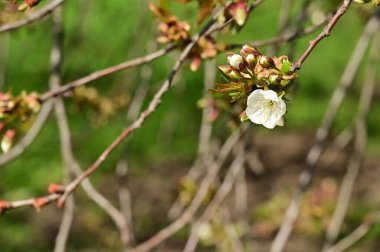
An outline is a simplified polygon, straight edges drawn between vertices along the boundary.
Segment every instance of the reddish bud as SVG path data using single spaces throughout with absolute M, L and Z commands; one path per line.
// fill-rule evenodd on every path
M 37 212 L 40 212 L 44 206 L 48 205 L 50 202 L 50 200 L 46 198 L 42 197 L 43 198 L 38 198 L 34 199 L 34 207 L 36 208 Z
M 25 3 L 30 7 L 36 6 L 36 5 L 40 3 L 41 0 L 24 0 Z
M 202 61 L 201 60 L 199 57 L 195 57 L 191 60 L 190 67 L 191 71 L 195 71 L 194 72 L 198 70 L 200 66 Z
M 245 110 L 241 112 L 240 115 L 240 121 L 243 122 L 248 120 L 248 117 Z
M 9 151 L 13 143 L 14 138 L 15 134 L 15 130 L 11 129 L 10 129 L 8 130 L 7 130 L 2 139 L 1 144 L 1 148 L 3 151 L 5 153 Z
M 245 23 L 248 16 L 248 9 L 246 4 L 244 1 L 240 1 L 236 3 L 231 3 L 233 4 L 229 5 L 228 10 L 233 19 L 234 19 L 239 26 L 241 26 Z
M 65 191 L 65 187 L 59 184 L 51 183 L 53 184 L 50 184 L 48 188 L 48 192 L 51 194 L 63 194 Z

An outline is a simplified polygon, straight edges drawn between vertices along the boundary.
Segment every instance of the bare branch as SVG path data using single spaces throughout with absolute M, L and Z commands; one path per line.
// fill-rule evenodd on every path
M 61 74 L 62 52 L 62 10 L 60 6 L 54 10 L 52 15 L 53 23 L 53 44 L 50 57 L 51 57 L 51 72 L 49 84 L 51 91 L 55 89 L 60 86 L 61 80 Z M 72 195 L 68 200 L 64 210 L 63 215 L 57 236 L 55 242 L 54 252 L 65 252 L 68 238 L 73 221 L 75 208 L 74 201 Z M 66 183 L 72 179 L 71 163 L 72 161 L 67 153 L 68 152 L 67 147 L 70 147 L 65 143 L 67 142 L 64 135 L 60 133 L 61 139 L 61 152 L 65 163 Z M 62 116 L 62 108 L 63 104 L 58 102 L 60 101 L 55 99 L 54 103 L 55 113 L 59 124 L 63 120 L 60 120 Z
M 155 52 L 142 57 L 137 58 L 121 63 L 117 65 L 106 68 L 92 73 L 86 76 L 71 82 L 65 84 L 55 91 L 49 91 L 43 94 L 40 98 L 41 102 L 44 102 L 50 98 L 62 95 L 75 88 L 86 84 L 122 70 L 140 65 L 142 64 L 149 63 L 162 56 L 165 55 L 177 47 L 173 45 L 167 48 L 159 50 Z

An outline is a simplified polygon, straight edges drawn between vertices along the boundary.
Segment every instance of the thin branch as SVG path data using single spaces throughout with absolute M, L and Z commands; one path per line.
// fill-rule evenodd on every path
M 342 16 L 344 15 L 351 4 L 353 0 L 344 0 L 342 4 L 339 8 L 335 14 L 330 20 L 328 24 L 325 28 L 317 37 L 317 38 L 311 41 L 309 46 L 300 58 L 296 61 L 292 67 L 292 71 L 299 70 L 304 62 L 310 54 L 321 41 L 323 39 L 329 36 L 332 30 Z
M 62 95 L 75 88 L 86 84 L 93 81 L 100 79 L 113 73 L 143 64 L 149 63 L 162 56 L 165 55 L 176 48 L 175 44 L 164 49 L 159 50 L 153 53 L 118 64 L 92 73 L 86 76 L 81 78 L 65 84 L 58 89 L 54 91 L 49 91 L 41 95 L 40 99 L 42 103 L 53 97 L 56 97 Z
M 352 232 L 341 240 L 336 244 L 328 249 L 326 252 L 341 252 L 346 250 L 349 248 L 357 242 L 367 234 L 371 229 L 375 223 L 380 221 L 380 212 L 377 212 L 371 217 L 366 220 L 358 227 Z
M 61 80 L 62 47 L 62 10 L 60 6 L 54 10 L 52 15 L 53 25 L 53 44 L 51 52 L 51 73 L 49 81 L 50 89 L 53 90 L 59 87 Z M 73 197 L 71 196 L 68 200 L 64 210 L 63 215 L 57 236 L 55 242 L 54 252 L 62 252 L 66 251 L 66 247 L 71 227 L 73 222 L 75 206 Z M 72 161 L 70 157 L 67 153 L 68 152 L 67 148 L 71 147 L 66 144 L 66 136 L 60 133 L 61 141 L 61 153 L 65 163 L 66 183 L 72 179 L 72 170 L 71 172 Z M 55 114 L 57 118 L 58 123 L 62 122 L 61 121 L 62 113 L 64 113 L 64 110 L 62 110 L 63 105 L 59 100 L 55 100 L 54 103 Z
M 296 220 L 298 216 L 304 192 L 310 184 L 316 163 L 321 155 L 323 148 L 323 144 L 327 138 L 338 110 L 340 107 L 345 97 L 348 88 L 350 87 L 359 68 L 368 46 L 370 40 L 375 31 L 378 29 L 379 24 L 378 17 L 374 15 L 367 23 L 361 36 L 358 41 L 351 58 L 347 65 L 340 82 L 334 92 L 327 109 L 323 120 L 316 134 L 314 143 L 307 155 L 305 165 L 302 172 L 299 177 L 298 186 L 294 195 L 288 207 L 285 218 L 278 233 L 277 234 L 271 248 L 271 252 L 279 252 L 283 250 L 288 239 L 293 229 Z
M 55 245 L 54 252 L 65 252 L 69 233 L 73 222 L 74 216 L 75 205 L 73 197 L 72 196 L 68 198 L 67 203 L 66 203 L 58 233 L 55 240 Z
M 321 22 L 315 25 L 309 27 L 301 31 L 295 31 L 284 34 L 270 38 L 266 39 L 249 42 L 248 44 L 255 47 L 262 47 L 270 45 L 288 42 L 290 42 L 296 39 L 313 33 L 318 29 L 324 25 L 331 17 L 330 15 L 327 15 Z M 232 50 L 231 49 L 241 48 L 245 44 L 228 44 L 226 49 Z
M 328 250 L 336 240 L 338 236 L 346 214 L 355 182 L 359 173 L 367 141 L 367 124 L 366 122 L 368 113 L 370 109 L 375 87 L 377 76 L 377 69 L 380 50 L 379 46 L 380 40 L 380 36 L 375 36 L 370 54 L 370 60 L 366 77 L 363 82 L 363 87 L 360 100 L 358 112 L 355 125 L 355 147 L 354 154 L 350 157 L 349 165 L 340 190 L 334 214 L 329 224 L 326 235 L 326 241 L 324 246 L 324 250 Z
M 35 12 L 33 12 L 29 15 L 22 19 L 11 23 L 7 23 L 0 26 L 0 33 L 7 31 L 9 31 L 28 25 L 40 20 L 48 15 L 63 3 L 66 0 L 56 0 L 51 2 L 39 10 Z
M 0 203 L 0 215 L 4 214 L 7 211 L 20 208 L 29 207 L 35 207 L 37 211 L 39 211 L 45 206 L 59 199 L 60 195 L 61 194 L 49 194 L 49 195 L 41 197 L 33 198 L 29 199 L 10 202 L 1 200 Z

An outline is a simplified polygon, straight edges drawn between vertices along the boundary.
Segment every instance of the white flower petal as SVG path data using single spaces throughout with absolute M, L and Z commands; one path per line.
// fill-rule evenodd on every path
M 257 89 L 250 94 L 247 100 L 247 107 L 246 112 L 247 116 L 252 122 L 257 124 L 261 124 L 266 127 L 272 129 L 277 125 L 283 124 L 283 116 L 286 111 L 286 105 L 284 101 L 277 95 L 277 93 L 271 90 L 267 90 Z

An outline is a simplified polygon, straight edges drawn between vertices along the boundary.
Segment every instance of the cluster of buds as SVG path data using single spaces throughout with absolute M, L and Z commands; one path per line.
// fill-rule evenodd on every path
M 161 22 L 158 27 L 159 31 L 160 30 L 161 34 L 157 39 L 158 42 L 163 44 L 167 44 L 180 41 L 184 41 L 189 39 L 189 35 L 190 25 L 185 21 L 179 21 L 176 17 L 172 16 L 168 22 Z
M 164 8 L 155 6 L 153 3 L 150 3 L 149 6 L 151 12 L 161 21 L 158 28 L 161 33 L 157 39 L 159 43 L 167 44 L 175 42 L 180 42 L 189 40 L 190 36 L 189 34 L 190 26 L 186 21 L 181 21 L 171 13 L 171 12 Z
M 164 44 L 171 44 L 176 43 L 179 47 L 181 49 L 185 48 L 191 41 L 191 37 L 190 32 L 191 27 L 188 22 L 184 21 L 179 21 L 179 19 L 175 16 L 167 9 L 162 7 L 158 7 L 151 3 L 149 6 L 152 13 L 161 21 L 158 26 L 160 33 L 157 39 L 158 42 Z M 203 59 L 213 58 L 217 56 L 218 52 L 222 51 L 226 48 L 224 44 L 217 44 L 215 40 L 210 36 L 200 38 L 187 58 L 190 60 L 190 69 L 194 71 L 198 70 L 201 63 Z
M 39 111 L 41 106 L 38 94 L 34 92 L 29 94 L 23 91 L 19 96 L 14 96 L 9 93 L 0 93 L 0 120 L 8 120 L 15 117 L 20 118 L 23 122 L 29 119 L 31 115 L 35 114 Z
M 21 120 L 21 122 L 25 122 L 29 120 L 33 115 L 39 111 L 41 106 L 38 94 L 36 93 L 32 93 L 28 94 L 24 92 L 18 96 L 14 96 L 9 93 L 0 93 L 0 129 L 1 141 L 0 145 L 3 152 L 7 152 L 11 147 L 13 143 L 16 132 L 14 125 L 16 120 Z
M 247 109 L 241 113 L 241 122 L 250 119 L 253 123 L 262 124 L 268 128 L 274 128 L 276 125 L 283 126 L 283 116 L 286 111 L 286 105 L 282 98 L 288 89 L 290 82 L 297 78 L 297 74 L 291 70 L 291 63 L 286 56 L 274 57 L 263 56 L 257 49 L 248 45 L 244 45 L 239 54 L 227 53 L 227 60 L 229 64 L 220 66 L 218 68 L 228 82 L 227 84 L 216 84 L 216 89 L 210 90 L 215 93 L 224 93 L 229 95 L 232 102 L 248 97 L 247 102 Z
M 216 89 L 210 91 L 226 93 L 231 96 L 232 102 L 245 97 L 255 89 L 273 90 L 279 93 L 286 90 L 287 87 L 290 82 L 297 77 L 297 74 L 291 71 L 291 64 L 287 57 L 288 56 L 273 57 L 273 58 L 263 55 L 255 48 L 248 45 L 244 45 L 239 54 L 227 53 L 227 60 L 229 64 L 220 66 L 218 68 L 229 83 L 225 84 L 216 84 Z

